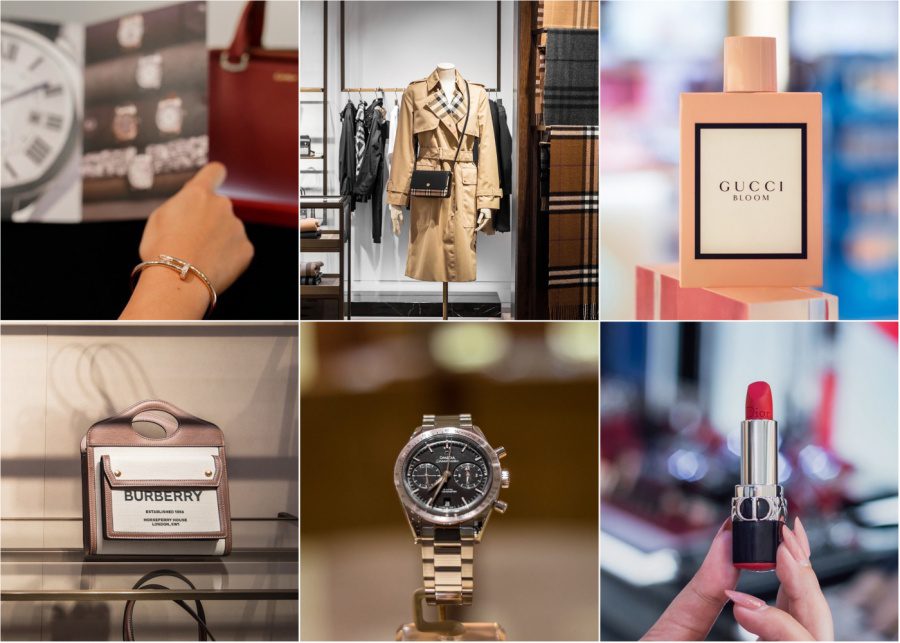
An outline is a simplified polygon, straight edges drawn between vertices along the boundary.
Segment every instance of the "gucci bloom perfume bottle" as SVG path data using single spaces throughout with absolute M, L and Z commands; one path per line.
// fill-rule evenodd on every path
M 767 37 L 727 37 L 724 48 L 724 91 L 720 93 L 685 93 L 681 95 L 680 238 L 680 280 L 683 287 L 778 286 L 820 286 L 822 281 L 822 164 L 821 93 L 779 93 L 776 84 L 776 41 Z

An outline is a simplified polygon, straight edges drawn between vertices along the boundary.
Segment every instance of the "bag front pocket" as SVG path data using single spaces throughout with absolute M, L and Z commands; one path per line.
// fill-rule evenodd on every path
M 225 538 L 228 530 L 228 520 L 223 486 L 225 478 L 220 457 L 213 455 L 184 456 L 175 458 L 151 457 L 143 457 L 103 455 L 101 476 L 103 487 L 102 504 L 104 536 L 108 539 L 151 540 L 162 539 L 185 540 L 215 540 Z

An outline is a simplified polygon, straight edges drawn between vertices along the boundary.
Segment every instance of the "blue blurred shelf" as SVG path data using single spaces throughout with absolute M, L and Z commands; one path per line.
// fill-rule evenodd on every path
M 898 313 L 897 215 L 896 198 L 898 119 L 896 87 L 890 92 L 890 83 L 879 86 L 879 75 L 897 77 L 897 56 L 840 55 L 817 60 L 809 85 L 792 89 L 803 91 L 820 91 L 823 96 L 823 110 L 825 246 L 824 289 L 839 296 L 841 318 L 859 319 L 896 318 Z M 886 243 L 861 246 L 861 252 L 883 252 L 882 260 L 873 259 L 871 269 L 863 269 L 852 256 L 854 241 L 865 242 L 879 239 Z M 867 203 L 868 212 L 860 211 L 860 201 Z

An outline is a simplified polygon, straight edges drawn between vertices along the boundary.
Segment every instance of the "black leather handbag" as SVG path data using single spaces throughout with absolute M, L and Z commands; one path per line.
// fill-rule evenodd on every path
M 418 197 L 441 198 L 448 198 L 451 192 L 452 178 L 452 170 L 460 153 L 462 141 L 465 135 L 471 107 L 470 100 L 469 84 L 466 80 L 466 90 L 467 110 L 463 129 L 459 136 L 459 140 L 456 152 L 451 165 L 451 170 L 425 170 L 415 169 L 412 174 L 410 188 L 410 195 Z

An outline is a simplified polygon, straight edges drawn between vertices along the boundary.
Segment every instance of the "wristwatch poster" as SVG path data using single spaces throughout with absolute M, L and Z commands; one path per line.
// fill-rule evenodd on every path
M 475 585 L 474 576 L 474 547 L 480 541 L 492 512 L 504 513 L 508 505 L 499 499 L 500 490 L 509 486 L 509 472 L 501 467 L 500 461 L 506 454 L 504 447 L 493 448 L 479 427 L 473 424 L 471 414 L 454 415 L 426 415 L 399 454 L 394 467 L 394 483 L 416 543 L 420 545 L 426 601 L 432 605 L 467 605 L 472 603 Z
M 2 219 L 16 221 L 77 222 L 82 220 L 145 219 L 158 204 L 176 192 L 208 159 L 208 124 L 206 25 L 206 3 L 187 2 L 86 26 L 2 21 L 3 132 L 2 139 Z
M 192 2 L 127 16 L 90 26 L 86 30 L 85 61 L 85 106 L 84 153 L 81 166 L 83 185 L 83 220 L 101 220 L 146 218 L 157 204 L 175 193 L 208 160 L 207 115 L 207 60 L 205 24 L 206 3 Z
M 78 25 L 56 25 L 40 23 L 2 21 L 2 99 L 3 103 L 2 162 L 0 185 L 3 220 L 65 222 L 78 221 L 81 208 L 81 186 L 78 174 L 80 151 L 80 126 L 83 84 L 80 66 L 83 55 L 84 28 Z

